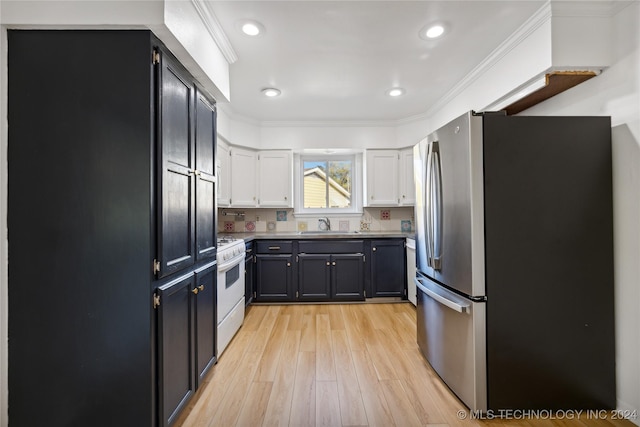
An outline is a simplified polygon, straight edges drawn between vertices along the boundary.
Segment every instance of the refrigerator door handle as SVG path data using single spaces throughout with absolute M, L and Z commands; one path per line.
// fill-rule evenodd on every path
M 417 278 L 414 278 L 414 281 L 418 289 L 419 289 L 433 299 L 443 305 L 451 309 L 460 313 L 468 313 L 470 309 L 471 304 L 467 303 L 460 303 L 453 300 L 447 297 L 448 291 L 442 289 L 440 292 L 436 292 L 423 285 L 421 281 Z
M 429 143 L 427 146 L 426 167 L 425 200 L 424 206 L 425 222 L 425 235 L 427 266 L 429 267 L 433 267 L 433 218 L 433 208 L 432 204 L 433 190 L 433 154 L 432 149 L 433 143 Z
M 443 208 L 442 181 L 441 158 L 438 141 L 434 141 L 432 150 L 433 154 L 433 162 L 434 166 L 432 167 L 433 181 L 435 185 L 434 195 L 435 195 L 433 206 L 433 217 L 436 219 L 433 222 L 433 229 L 432 236 L 433 240 L 432 247 L 432 267 L 436 270 L 441 270 L 442 243 L 443 239 L 442 233 L 443 229 Z

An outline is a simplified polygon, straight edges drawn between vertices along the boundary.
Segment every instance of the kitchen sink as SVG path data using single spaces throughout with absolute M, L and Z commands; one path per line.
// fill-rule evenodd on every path
M 348 231 L 330 230 L 328 231 L 316 230 L 314 231 L 300 231 L 299 234 L 302 235 L 349 235 L 358 234 L 361 232 L 359 231 Z

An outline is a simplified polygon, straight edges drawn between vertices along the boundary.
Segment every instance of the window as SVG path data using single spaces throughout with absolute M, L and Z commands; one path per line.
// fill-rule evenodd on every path
M 360 157 L 355 155 L 347 156 L 316 156 L 300 155 L 296 163 L 296 182 L 297 186 L 296 209 L 297 214 L 357 213 L 361 211 L 361 203 L 359 202 L 361 175 Z

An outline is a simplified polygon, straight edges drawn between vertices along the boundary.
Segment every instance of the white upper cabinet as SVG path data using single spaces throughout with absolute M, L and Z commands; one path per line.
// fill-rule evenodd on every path
M 399 204 L 402 206 L 414 206 L 416 197 L 415 192 L 415 188 L 413 168 L 413 148 L 409 147 L 401 150 L 400 151 L 399 189 Z
M 230 150 L 229 146 L 218 139 L 216 158 L 216 168 L 217 190 L 217 201 L 219 207 L 226 207 L 230 206 L 231 191 L 230 188 Z
M 234 146 L 230 148 L 231 154 L 230 158 L 231 162 L 230 187 L 231 196 L 230 205 L 234 207 L 257 207 L 258 203 L 257 190 L 257 154 L 255 151 L 239 148 Z
M 241 207 L 245 208 L 266 207 L 292 207 L 292 171 L 293 159 L 292 152 L 287 150 L 278 150 L 256 151 L 234 146 L 230 147 L 223 143 L 218 143 L 218 207 Z
M 277 150 L 271 151 L 262 151 L 258 153 L 258 176 L 259 198 L 258 203 L 260 207 L 293 207 L 292 192 L 292 183 L 293 177 L 292 173 L 293 157 L 291 151 Z
M 369 150 L 366 154 L 366 178 L 367 178 L 365 206 L 398 206 L 399 202 L 398 191 L 399 191 L 398 180 L 398 176 L 399 154 L 398 150 Z
M 364 206 L 413 206 L 415 202 L 415 187 L 413 173 L 413 149 L 409 147 L 401 150 L 368 150 L 366 157 L 366 186 L 367 192 Z

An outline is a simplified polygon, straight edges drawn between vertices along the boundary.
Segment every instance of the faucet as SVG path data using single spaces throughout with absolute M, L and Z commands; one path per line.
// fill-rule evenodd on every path
M 330 221 L 328 217 L 318 218 L 319 225 L 319 229 L 327 231 L 329 231 L 331 230 L 331 226 Z M 323 228 L 321 224 L 322 223 L 324 223 L 325 226 Z

